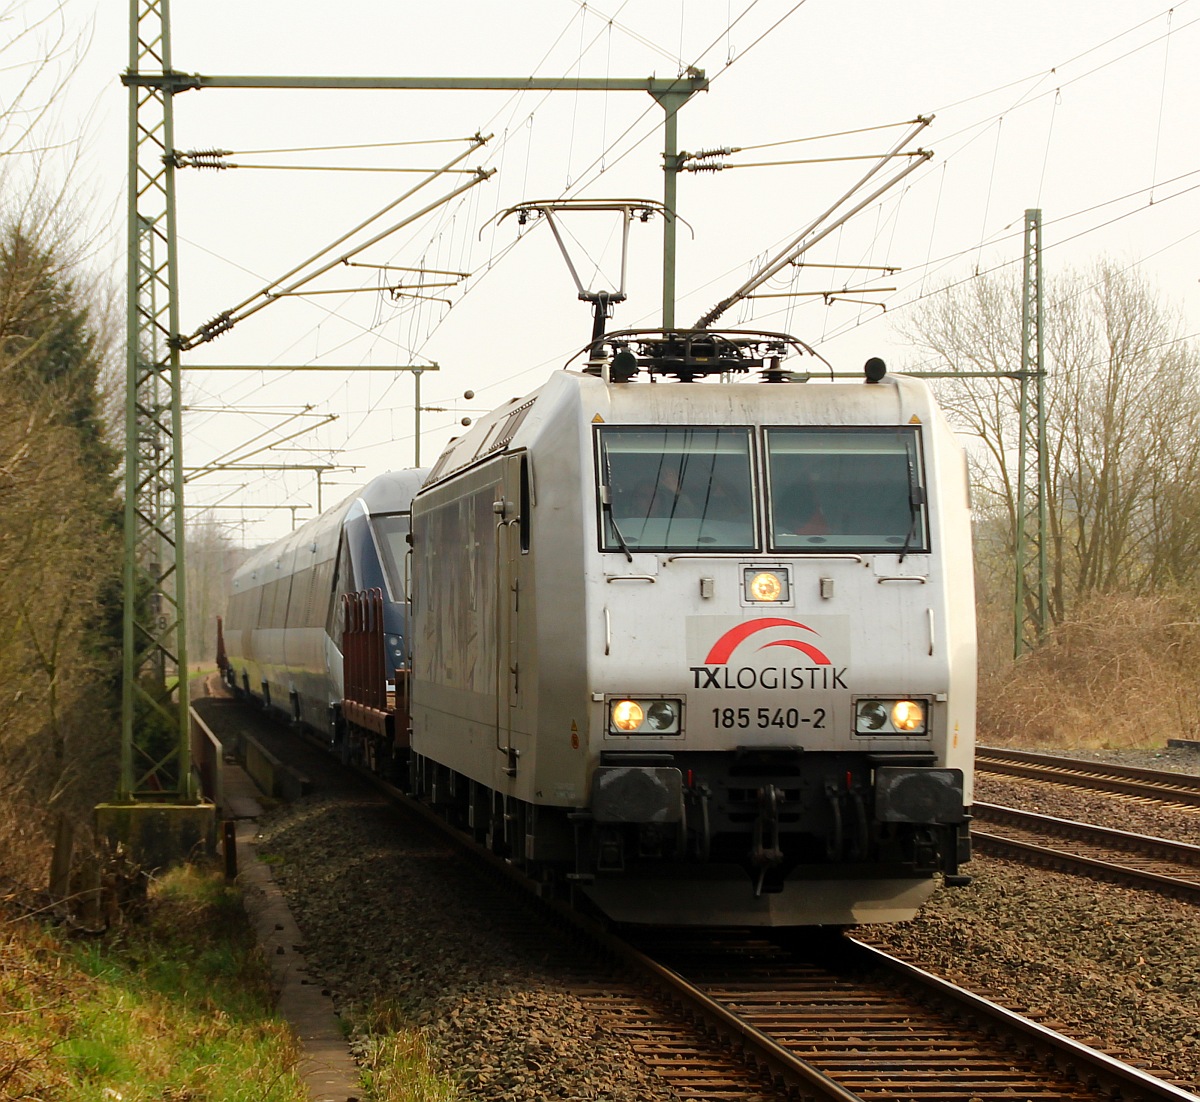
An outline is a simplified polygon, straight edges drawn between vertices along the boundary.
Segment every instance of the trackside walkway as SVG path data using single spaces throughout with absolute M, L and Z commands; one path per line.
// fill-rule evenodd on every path
M 300 947 L 304 940 L 268 865 L 258 857 L 256 818 L 263 813 L 255 784 L 240 766 L 226 761 L 223 768 L 224 804 L 220 814 L 236 823 L 238 883 L 242 886 L 246 905 L 279 992 L 277 1011 L 291 1026 L 302 1048 L 297 1070 L 306 1083 L 312 1102 L 357 1102 L 361 1091 L 358 1071 L 328 995 L 324 994 L 319 978 L 310 975 Z

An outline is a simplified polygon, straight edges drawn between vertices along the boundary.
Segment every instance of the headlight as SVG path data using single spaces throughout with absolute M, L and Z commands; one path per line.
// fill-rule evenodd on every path
M 924 708 L 920 703 L 909 700 L 898 701 L 893 705 L 891 715 L 892 723 L 897 731 L 908 732 L 923 731 L 925 724 Z
M 644 717 L 644 712 L 642 708 L 636 701 L 624 700 L 615 703 L 612 708 L 612 722 L 614 727 L 621 731 L 628 732 L 636 731 L 642 724 Z
M 927 725 L 926 718 L 927 706 L 925 702 L 909 699 L 895 700 L 866 699 L 855 702 L 855 734 L 903 735 L 922 735 L 926 733 Z
M 744 584 L 745 600 L 754 603 L 775 603 L 786 602 L 790 600 L 787 571 L 781 569 L 769 570 L 756 570 L 749 568 L 744 571 Z
M 676 706 L 672 702 L 664 701 L 658 701 L 650 705 L 646 713 L 646 724 L 652 729 L 659 732 L 664 732 L 678 726 L 678 714 Z
M 759 601 L 772 602 L 779 600 L 782 591 L 782 584 L 777 576 L 768 572 L 762 572 L 755 575 L 749 583 L 750 596 L 754 599 Z
M 677 700 L 647 699 L 622 699 L 611 701 L 609 705 L 610 715 L 609 732 L 615 734 L 637 734 L 651 736 L 681 734 L 682 703 Z

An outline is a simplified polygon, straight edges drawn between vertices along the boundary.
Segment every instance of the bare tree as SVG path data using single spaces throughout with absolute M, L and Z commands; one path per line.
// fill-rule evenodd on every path
M 226 599 L 233 573 L 249 552 L 233 544 L 225 529 L 210 512 L 189 523 L 186 542 L 188 652 L 198 663 L 215 657 L 216 619 L 225 615 Z
M 113 758 L 117 741 L 112 715 L 119 648 L 120 513 L 115 491 L 119 453 L 111 446 L 102 412 L 101 373 L 112 350 L 90 314 L 87 293 L 65 260 L 53 232 L 54 221 L 49 215 L 28 226 L 10 223 L 0 229 L 0 458 L 0 680 L 12 690 L 0 696 L 0 761 L 7 784 L 18 784 L 44 805 L 54 803 L 82 776 L 98 777 L 95 762 Z
M 64 93 L 90 43 L 91 27 L 66 0 L 0 0 L 0 686 L 0 871 L 20 878 L 42 875 L 29 858 L 45 846 L 55 813 L 65 812 L 80 822 L 90 821 L 91 805 L 113 792 L 116 773 L 121 628 L 120 509 L 113 482 L 120 455 L 109 439 L 120 374 L 108 335 L 121 332 L 111 323 L 112 288 L 88 271 L 115 226 L 76 175 L 91 130 Z
M 1045 311 L 1047 462 L 1050 557 L 1053 573 L 1051 616 L 1059 621 L 1074 602 L 1098 592 L 1144 593 L 1200 581 L 1200 434 L 1200 388 L 1197 377 L 1200 355 L 1194 342 L 1183 339 L 1180 319 L 1134 270 L 1104 259 L 1085 272 L 1070 272 L 1050 283 Z M 901 325 L 902 332 L 922 354 L 924 366 L 959 372 L 1015 373 L 1020 367 L 1021 293 L 1016 275 L 983 276 L 937 293 Z M 1011 378 L 966 378 L 938 385 L 940 396 L 951 418 L 975 442 L 971 449 L 977 505 L 985 532 L 997 533 L 1004 553 L 994 560 L 1010 567 L 1015 533 L 1019 390 Z

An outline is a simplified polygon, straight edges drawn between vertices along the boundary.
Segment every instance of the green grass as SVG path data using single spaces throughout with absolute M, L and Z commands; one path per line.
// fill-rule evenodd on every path
M 185 866 L 154 883 L 143 910 L 104 936 L 76 939 L 27 919 L 0 919 L 0 1099 L 25 1102 L 305 1102 L 310 1097 L 294 1070 L 299 1050 L 289 1026 L 274 1014 L 270 972 L 257 946 L 239 894 L 216 873 Z M 362 1072 L 364 1102 L 451 1102 L 454 1091 L 430 1070 L 431 1062 L 417 1033 L 400 1026 L 398 1014 L 373 1011 L 352 1027 L 365 1041 L 366 1060 Z
M 294 1070 L 297 1048 L 288 1026 L 273 1014 L 269 972 L 256 947 L 237 892 L 214 875 L 186 867 L 168 875 L 152 889 L 143 914 L 103 937 L 76 941 L 27 921 L 9 921 L 0 930 L 0 1098 L 65 1102 L 162 1102 L 300 1102 L 308 1097 Z

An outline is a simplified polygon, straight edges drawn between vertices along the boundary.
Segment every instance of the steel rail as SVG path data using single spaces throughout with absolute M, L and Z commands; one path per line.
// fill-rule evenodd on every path
M 710 1077 L 720 1081 L 715 1097 L 761 1096 L 761 1080 L 766 1076 L 787 1082 L 792 1089 L 789 1097 L 811 1102 L 858 1102 L 857 1096 L 840 1089 L 836 1084 L 771 1043 L 758 1056 L 749 1048 L 753 1043 L 750 1030 L 737 1028 L 736 1018 L 727 1034 L 718 1030 L 722 1014 L 718 1007 L 699 1029 L 696 1015 L 679 1014 L 677 1009 L 690 1003 L 682 994 L 673 998 L 667 994 L 680 988 L 663 969 L 661 979 L 631 962 L 634 950 L 613 938 L 600 924 L 543 893 L 543 885 L 531 880 L 511 861 L 475 843 L 469 831 L 448 820 L 437 808 L 414 799 L 395 785 L 359 766 L 344 763 L 344 767 L 382 796 L 391 808 L 417 828 L 450 844 L 504 891 L 527 906 L 531 903 L 578 936 L 588 954 L 603 962 L 607 971 L 626 963 L 633 975 L 633 982 L 620 981 L 631 993 L 616 992 L 617 1011 L 612 1009 L 613 990 L 610 985 L 585 984 L 575 992 L 584 1005 L 593 1006 L 598 1014 L 632 1015 L 644 1027 L 653 1022 L 644 1041 L 630 1040 L 631 1048 L 667 1082 L 681 1089 L 679 1077 L 656 1068 L 652 1053 L 660 1052 L 663 1033 L 680 1042 L 676 1051 L 688 1053 L 683 1062 L 690 1069 L 704 1062 Z M 329 753 L 327 742 L 301 727 L 287 736 L 300 739 L 323 757 Z M 731 1051 L 746 1049 L 751 1062 L 738 1060 Z M 732 1044 L 723 1052 L 720 1042 L 713 1043 L 714 1032 Z M 598 1001 L 588 997 L 589 986 L 605 995 Z M 246 706 L 235 697 L 228 701 L 239 708 Z M 654 1007 L 655 997 L 664 1006 Z M 647 986 L 655 993 L 646 997 Z M 525 932 L 527 924 L 517 924 Z M 748 1089 L 745 1080 L 755 1084 Z
M 701 941 L 650 934 L 650 955 L 665 960 L 716 1003 L 726 1007 L 863 1099 L 1027 1098 L 1144 1100 L 1148 1102 L 1197 1102 L 1185 1089 L 1134 1067 L 893 956 L 849 935 L 821 944 L 818 933 L 798 931 L 763 945 L 760 936 L 722 930 Z
M 1090 857 L 1020 840 L 972 830 L 972 837 L 980 852 L 999 857 L 1005 857 L 1046 868 L 1069 872 L 1078 871 L 1109 882 L 1119 883 L 1130 887 L 1151 889 L 1173 897 L 1200 903 L 1200 884 L 1187 881 Z
M 507 859 L 473 844 L 467 832 L 454 826 L 431 807 L 407 796 L 399 789 L 362 770 L 356 770 L 399 807 L 462 846 L 465 853 L 496 876 L 538 898 L 538 902 L 612 958 L 625 963 L 641 975 L 686 1016 L 695 1017 L 726 1042 L 744 1050 L 748 1058 L 772 1078 L 814 1102 L 860 1102 L 860 1098 L 707 995 L 678 974 L 612 933 L 599 923 L 560 900 L 542 894 L 541 887 Z
M 1004 806 L 976 802 L 973 807 L 974 819 L 998 825 L 1009 825 L 1086 842 L 1200 870 L 1200 845 L 1114 829 Z
M 860 1096 L 845 1088 L 811 1064 L 790 1052 L 781 1044 L 705 993 L 678 973 L 622 940 L 602 932 L 605 945 L 611 952 L 651 978 L 685 1012 L 698 1015 L 706 1025 L 715 1030 L 725 1039 L 743 1048 L 749 1057 L 780 1082 L 792 1088 L 799 1088 L 808 1097 L 844 1102 L 860 1102 Z
M 1123 766 L 1016 750 L 976 747 L 976 771 L 1008 775 L 1196 807 L 1200 807 L 1200 776 Z
M 981 852 L 1069 872 L 1078 872 L 1104 880 L 1158 891 L 1176 898 L 1200 902 L 1200 846 L 1106 828 L 1002 806 L 976 803 L 973 808 L 975 820 L 1002 832 L 972 827 L 972 838 Z M 1063 849 L 1039 838 L 1034 840 L 1003 834 L 1005 829 L 1081 844 L 1094 852 Z M 1150 861 L 1159 868 L 1141 866 L 1131 862 Z
M 1089 1083 L 1094 1083 L 1126 1102 L 1137 1099 L 1197 1102 L 1197 1096 L 1050 1029 L 920 968 L 899 959 L 853 937 L 847 939 L 866 960 L 914 982 L 924 989 L 934 992 L 940 1000 L 953 1004 L 978 1021 L 988 1022 L 1006 1033 L 1018 1035 L 1065 1072 Z
M 468 844 L 465 850 L 497 875 L 537 896 L 542 904 L 612 957 L 628 964 L 679 1010 L 745 1053 L 746 1058 L 777 1082 L 806 1099 L 860 1102 L 863 1096 L 847 1088 L 820 1067 L 820 1061 L 802 1058 L 765 1030 L 755 1026 L 733 1008 L 705 992 L 697 983 L 563 902 L 540 894 L 541 885 L 535 884 L 509 860 Z M 1107 1096 L 1130 1102 L 1200 1102 L 1199 1097 L 1051 1029 L 850 936 L 844 938 L 856 967 L 888 970 L 976 1023 L 985 1022 L 997 1031 L 1018 1038 L 1063 1075 L 1102 1089 Z M 468 840 L 466 833 L 446 822 L 436 811 L 391 789 L 417 816 L 462 842 Z M 797 992 L 798 1005 L 805 996 Z M 1028 1062 L 1036 1074 L 1034 1060 Z

